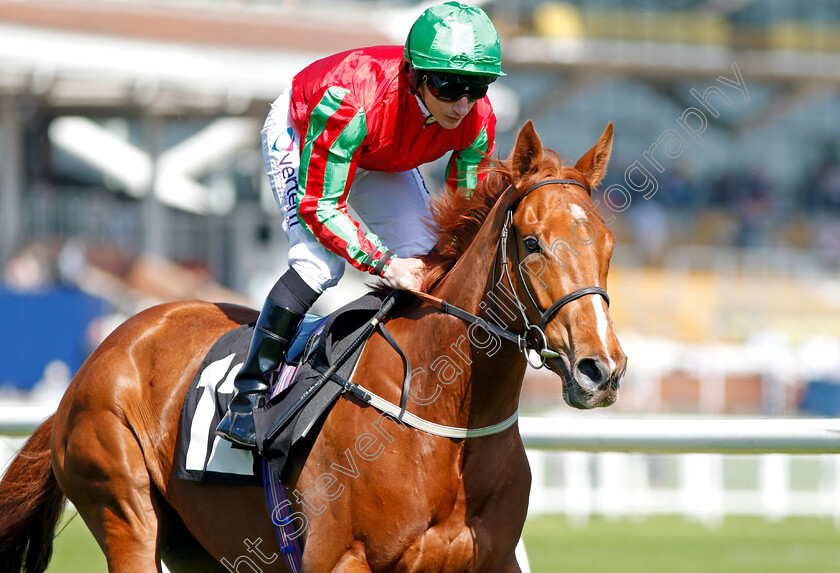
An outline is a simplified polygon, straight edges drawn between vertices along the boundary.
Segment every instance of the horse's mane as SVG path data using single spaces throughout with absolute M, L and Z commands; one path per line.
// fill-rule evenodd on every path
M 514 182 L 512 160 L 493 159 L 492 165 L 483 170 L 484 176 L 473 191 L 459 189 L 455 192 L 445 191 L 434 199 L 431 205 L 432 217 L 431 225 L 437 238 L 435 246 L 430 253 L 422 257 L 427 269 L 423 283 L 423 289 L 426 293 L 451 269 L 462 254 L 467 250 L 498 199 Z M 540 159 L 522 179 L 514 191 L 511 200 L 515 201 L 535 183 L 551 177 L 576 179 L 589 186 L 582 174 L 573 167 L 563 165 L 562 159 L 554 152 L 546 149 Z

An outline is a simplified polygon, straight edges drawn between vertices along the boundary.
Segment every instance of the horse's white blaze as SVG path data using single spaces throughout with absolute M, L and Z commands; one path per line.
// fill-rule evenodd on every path
M 587 217 L 586 211 L 578 204 L 570 204 L 570 211 L 575 219 L 586 219 Z
M 607 341 L 607 333 L 609 325 L 609 320 L 604 309 L 604 302 L 600 296 L 589 297 L 592 302 L 596 317 L 598 334 L 603 346 L 604 354 L 607 358 L 611 375 L 615 369 L 615 363 L 610 354 Z M 575 219 L 588 219 L 587 214 L 584 208 L 577 204 L 571 203 L 569 207 L 570 212 Z
M 591 296 L 590 299 L 592 301 L 596 318 L 598 335 L 602 342 L 604 349 L 604 353 L 608 360 L 609 364 L 610 374 L 614 373 L 615 367 L 615 363 L 610 355 L 607 343 L 607 332 L 609 323 L 608 318 L 604 309 L 604 302 L 600 296 Z

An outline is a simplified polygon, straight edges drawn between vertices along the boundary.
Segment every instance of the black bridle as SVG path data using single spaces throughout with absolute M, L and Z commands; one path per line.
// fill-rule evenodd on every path
M 600 295 L 609 304 L 609 296 L 603 288 L 595 286 L 582 287 L 563 296 L 546 309 L 542 310 L 528 287 L 522 272 L 518 251 L 515 246 L 516 266 L 519 281 L 526 292 L 535 310 L 540 313 L 540 325 L 529 322 L 524 306 L 517 296 L 510 273 L 507 243 L 509 235 L 513 231 L 513 215 L 520 201 L 537 188 L 551 184 L 565 185 L 570 184 L 576 185 L 588 190 L 584 183 L 571 179 L 547 179 L 535 184 L 506 206 L 505 220 L 495 256 L 492 274 L 492 282 L 491 293 L 496 288 L 497 262 L 502 259 L 503 274 L 511 288 L 507 295 L 512 297 L 525 327 L 524 333 L 518 334 L 487 321 L 446 301 L 424 293 L 412 291 L 415 296 L 432 304 L 444 312 L 471 324 L 479 323 L 481 327 L 501 338 L 516 344 L 523 353 L 529 365 L 537 369 L 543 367 L 547 359 L 558 358 L 560 354 L 548 348 L 545 330 L 548 323 L 565 305 L 584 296 L 591 295 Z M 527 350 L 534 350 L 540 357 L 540 362 L 536 364 L 531 362 L 528 356 Z M 534 331 L 538 334 L 537 346 L 530 344 L 526 338 Z
M 516 233 L 513 227 L 513 215 L 520 202 L 528 195 L 539 187 L 552 184 L 563 185 L 576 185 L 588 191 L 587 187 L 579 181 L 572 179 L 546 179 L 533 185 L 506 206 L 505 222 L 503 226 L 496 259 L 504 258 L 502 265 L 504 275 L 507 280 L 511 294 L 525 326 L 524 339 L 532 332 L 538 333 L 538 347 L 532 347 L 526 342 L 520 346 L 529 364 L 536 369 L 542 367 L 547 359 L 560 357 L 558 353 L 548 348 L 545 330 L 550 320 L 565 306 L 571 302 L 587 295 L 600 295 L 609 306 L 610 300 L 606 290 L 597 286 L 589 286 L 580 288 L 564 295 L 543 311 L 529 288 L 522 271 L 518 248 L 514 244 L 515 266 L 519 281 L 526 293 L 534 309 L 540 313 L 540 325 L 533 324 L 529 321 L 523 305 L 517 296 L 510 273 L 507 244 L 509 235 L 513 234 L 516 242 Z M 526 351 L 530 349 L 537 351 L 540 356 L 540 361 L 537 365 L 531 362 Z M 496 284 L 496 270 L 494 261 L 493 278 L 493 289 Z

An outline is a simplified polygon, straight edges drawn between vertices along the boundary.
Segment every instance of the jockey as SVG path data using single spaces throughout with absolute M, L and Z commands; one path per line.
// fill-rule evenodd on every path
M 291 87 L 273 103 L 262 131 L 263 151 L 271 187 L 284 215 L 283 227 L 289 238 L 288 268 L 269 293 L 257 322 L 245 362 L 235 379 L 236 393 L 216 433 L 243 448 L 256 448 L 252 411 L 268 388 L 267 374 L 277 368 L 303 315 L 325 289 L 337 284 L 343 273 L 345 262 L 381 278 L 397 289 L 418 289 L 425 266 L 419 258 L 434 246 L 434 239 L 424 220 L 429 214 L 429 194 L 417 167 L 452 152 L 447 169 L 447 187 L 474 189 L 479 177 L 479 166 L 495 148 L 495 115 L 486 96 L 488 85 L 503 74 L 499 38 L 492 22 L 480 8 L 449 2 L 427 9 L 412 26 L 404 46 L 375 46 L 337 54 L 312 63 L 294 77 Z M 347 210 L 348 202 L 370 230 L 365 232 Z

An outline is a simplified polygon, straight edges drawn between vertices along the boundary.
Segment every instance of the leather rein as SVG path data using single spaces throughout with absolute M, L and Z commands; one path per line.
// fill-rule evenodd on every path
M 586 189 L 584 183 L 571 179 L 548 179 L 533 185 L 519 197 L 506 206 L 505 221 L 494 259 L 492 293 L 496 286 L 496 262 L 503 258 L 503 275 L 510 286 L 510 291 L 506 295 L 512 297 L 520 313 L 525 329 L 521 334 L 510 331 L 435 296 L 412 290 L 408 292 L 443 312 L 471 324 L 476 324 L 499 337 L 515 344 L 524 355 L 528 364 L 535 368 L 543 367 L 547 359 L 560 357 L 559 353 L 548 348 L 545 330 L 548 323 L 565 305 L 586 295 L 599 295 L 609 304 L 609 297 L 603 288 L 595 286 L 582 287 L 563 296 L 544 310 L 540 308 L 524 279 L 517 249 L 515 262 L 519 280 L 525 290 L 532 305 L 540 314 L 540 324 L 534 324 L 529 321 L 523 305 L 516 294 L 509 267 L 508 238 L 513 231 L 513 214 L 522 199 L 537 188 L 551 184 L 565 185 L 574 184 Z M 392 348 L 397 351 L 403 361 L 404 377 L 400 405 L 394 404 L 382 398 L 360 384 L 343 379 L 335 371 L 335 367 L 322 375 L 325 382 L 328 378 L 344 387 L 344 391 L 351 393 L 360 400 L 410 426 L 430 434 L 457 439 L 483 437 L 503 432 L 515 424 L 518 418 L 518 409 L 506 419 L 494 425 L 478 428 L 462 428 L 435 424 L 406 411 L 412 376 L 412 369 L 405 354 L 385 326 L 383 320 L 393 306 L 395 298 L 399 291 L 393 291 L 384 301 L 381 309 L 370 322 L 368 332 L 359 337 L 359 341 L 367 338 L 373 329 L 378 329 Z M 540 363 L 534 364 L 529 360 L 528 350 L 535 350 L 540 355 Z M 538 332 L 538 343 L 535 347 L 527 341 L 531 332 Z

